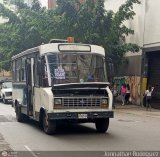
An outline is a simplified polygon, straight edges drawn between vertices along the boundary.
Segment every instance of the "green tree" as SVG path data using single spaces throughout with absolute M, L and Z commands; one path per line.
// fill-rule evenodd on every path
M 31 7 L 26 6 L 21 0 L 17 0 L 13 1 L 17 6 L 17 10 L 15 13 L 9 10 L 0 3 L 0 15 L 8 18 L 8 22 L 0 25 L 0 53 L 1 59 L 6 60 L 10 59 L 12 55 L 14 55 L 26 49 L 40 45 L 42 43 L 47 43 L 50 39 L 55 38 L 65 38 L 69 36 L 74 36 L 77 42 L 87 43 L 92 44 L 96 44 L 104 47 L 106 51 L 106 56 L 111 57 L 116 65 L 120 65 L 123 61 L 123 57 L 126 52 L 130 51 L 135 52 L 139 50 L 138 45 L 130 43 L 123 42 L 123 39 L 127 36 L 135 32 L 124 25 L 125 20 L 133 19 L 135 13 L 133 10 L 133 4 L 140 4 L 139 0 L 127 0 L 125 4 L 122 5 L 116 13 L 109 10 L 105 10 L 104 5 L 104 0 L 97 0 L 95 4 L 92 0 L 86 0 L 85 3 L 80 4 L 79 0 L 57 0 L 58 7 L 54 10 L 47 10 L 46 8 L 42 8 L 38 0 L 34 0 Z
M 130 43 L 126 43 L 122 40 L 127 36 L 131 34 L 134 34 L 134 30 L 131 29 L 126 27 L 124 24 L 124 22 L 130 19 L 133 19 L 135 12 L 131 9 L 133 9 L 133 4 L 135 3 L 140 4 L 140 1 L 138 0 L 127 0 L 125 4 L 123 4 L 115 14 L 112 14 L 112 19 L 111 24 L 108 35 L 106 37 L 107 44 L 106 45 L 106 52 L 114 61 L 115 65 L 119 66 L 122 63 L 124 54 L 127 52 L 131 51 L 132 52 L 138 52 L 140 48 L 138 45 Z

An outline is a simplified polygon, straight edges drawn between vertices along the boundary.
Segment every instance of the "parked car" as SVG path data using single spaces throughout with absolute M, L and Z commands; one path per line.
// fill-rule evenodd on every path
M 0 91 L 0 99 L 4 101 L 2 102 L 6 104 L 7 102 L 12 100 L 12 82 L 4 82 L 1 84 Z

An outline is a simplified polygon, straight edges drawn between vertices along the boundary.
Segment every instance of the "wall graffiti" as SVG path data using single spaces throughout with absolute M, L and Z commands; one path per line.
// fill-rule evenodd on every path
M 130 88 L 130 93 L 132 102 L 138 104 L 140 103 L 140 79 L 141 81 L 140 76 L 126 76 L 122 77 L 115 77 L 114 79 L 114 83 L 117 87 L 120 92 L 120 89 L 123 83 L 124 84 L 129 84 Z

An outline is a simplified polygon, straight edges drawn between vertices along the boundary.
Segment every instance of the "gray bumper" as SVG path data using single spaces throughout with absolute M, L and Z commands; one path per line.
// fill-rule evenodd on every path
M 48 118 L 51 120 L 76 120 L 74 121 L 78 120 L 77 121 L 81 120 L 86 121 L 92 121 L 98 119 L 113 118 L 114 116 L 114 115 L 113 111 L 108 111 L 104 112 L 70 112 L 54 113 L 48 113 Z

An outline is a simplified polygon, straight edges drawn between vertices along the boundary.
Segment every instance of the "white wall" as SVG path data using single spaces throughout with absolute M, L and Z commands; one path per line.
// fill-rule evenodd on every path
M 48 0 L 40 0 L 40 1 L 42 5 L 42 7 L 44 7 L 48 8 Z
M 127 37 L 126 38 L 126 42 L 134 43 L 137 44 L 142 47 L 143 45 L 144 37 L 143 32 L 144 34 L 144 22 L 145 6 L 144 8 L 145 4 L 145 0 L 141 0 L 141 4 L 139 5 L 140 4 L 135 4 L 133 9 L 136 14 L 137 15 L 135 15 L 133 20 L 131 19 L 127 21 L 125 21 L 125 25 L 134 30 L 134 35 L 130 35 Z M 105 2 L 105 6 L 106 10 L 114 10 L 112 11 L 117 12 L 120 6 L 125 3 L 126 0 L 106 0 Z M 133 53 L 129 52 L 125 55 L 127 56 L 130 55 L 128 56 L 141 55 L 141 51 L 138 53 Z
M 129 35 L 126 39 L 127 42 L 134 43 L 142 47 L 143 47 L 144 43 L 144 29 L 145 25 L 144 25 L 145 9 L 145 0 L 141 0 L 141 4 L 134 4 L 134 5 L 133 9 L 136 14 L 136 16 L 135 14 L 133 21 L 132 19 L 128 21 L 126 21 L 128 27 L 134 30 L 134 35 Z M 139 53 L 128 53 L 125 55 L 141 55 L 142 53 L 141 49 Z
M 124 4 L 126 0 L 105 0 L 105 6 L 106 10 L 114 10 L 112 11 L 117 12 L 119 8 L 120 5 Z
M 160 0 L 146 0 L 146 6 L 145 11 L 146 9 L 145 24 L 145 28 L 144 43 L 145 47 L 153 47 L 160 46 Z
M 135 4 L 133 10 L 135 11 L 136 15 L 133 20 L 126 21 L 125 24 L 131 28 L 135 31 L 135 34 L 130 36 L 126 38 L 126 41 L 129 42 L 136 43 L 142 47 L 150 47 L 148 48 L 156 47 L 160 46 L 160 19 L 159 21 L 160 15 L 160 0 L 140 0 L 141 1 L 141 5 Z M 118 10 L 119 6 L 125 2 L 125 0 L 105 0 L 105 7 L 107 10 L 109 9 L 114 11 L 115 12 Z M 142 52 L 138 53 L 141 54 L 141 53 Z M 132 53 L 127 53 L 130 54 Z

